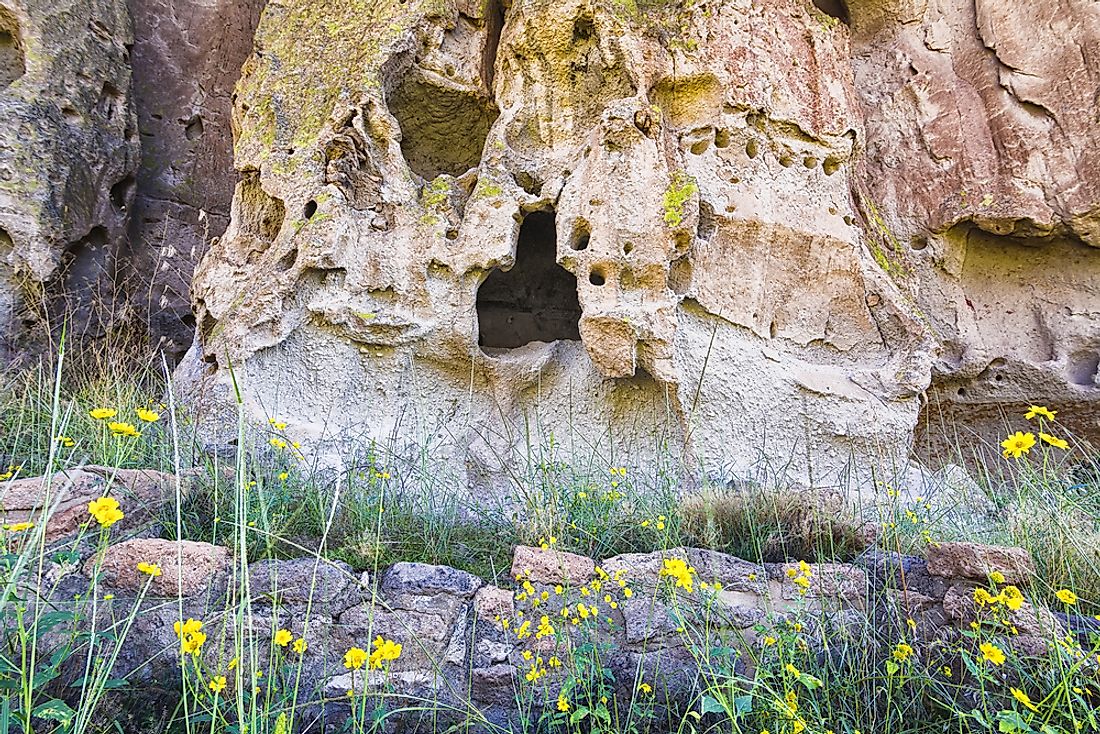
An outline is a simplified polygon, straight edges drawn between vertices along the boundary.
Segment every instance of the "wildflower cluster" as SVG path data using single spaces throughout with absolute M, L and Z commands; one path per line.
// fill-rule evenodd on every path
M 396 661 L 402 654 L 402 644 L 378 635 L 372 643 L 374 649 L 370 653 L 359 647 L 352 647 L 344 654 L 344 667 L 351 670 L 359 670 L 365 665 L 370 669 L 381 669 L 387 662 Z M 301 652 L 304 652 L 305 646 L 303 641 Z M 277 644 L 286 644 L 279 643 L 278 634 L 276 640 Z M 288 638 L 285 643 L 290 643 Z M 299 649 L 296 644 L 295 649 Z
M 0 481 L 6 481 L 12 478 L 22 470 L 22 465 L 9 464 L 5 472 L 0 472 Z
M 683 559 L 675 558 L 664 560 L 662 568 L 659 573 L 660 577 L 667 577 L 674 582 L 674 587 L 683 589 L 688 593 L 694 592 L 694 579 L 696 575 L 695 567 L 689 566 Z
M 1042 406 L 1031 405 L 1025 415 L 1025 420 L 1039 420 L 1038 440 L 1057 449 L 1065 450 L 1069 448 L 1069 444 L 1066 440 L 1044 430 L 1048 421 L 1052 423 L 1056 421 L 1056 411 L 1052 411 Z M 1030 432 L 1016 431 L 1001 442 L 1002 452 L 1004 458 L 1018 459 L 1028 454 L 1037 442 L 1035 433 Z
M 112 435 L 120 437 L 137 438 L 141 436 L 141 432 L 133 422 L 117 421 L 110 420 L 118 415 L 118 411 L 113 408 L 100 407 L 89 411 L 89 416 L 94 420 L 104 422 L 108 430 Z M 134 413 L 140 422 L 151 424 L 160 420 L 160 414 L 152 409 L 138 407 Z M 71 447 L 76 444 L 72 438 L 64 436 L 58 436 L 56 440 L 65 447 Z
M 804 594 L 809 590 L 813 574 L 812 569 L 806 561 L 800 559 L 797 568 L 794 567 L 787 569 L 786 574 L 798 588 L 800 594 Z

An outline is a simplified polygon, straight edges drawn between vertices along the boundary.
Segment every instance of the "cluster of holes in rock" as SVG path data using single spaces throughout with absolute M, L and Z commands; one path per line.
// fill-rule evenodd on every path
M 4 89 L 24 75 L 26 70 L 24 52 L 21 39 L 19 26 L 13 15 L 0 6 L 0 90 Z
M 514 266 L 508 270 L 494 270 L 479 287 L 476 301 L 479 329 L 479 344 L 484 349 L 513 349 L 535 341 L 580 340 L 579 323 L 581 313 L 575 277 L 557 263 L 557 231 L 554 211 L 537 211 L 526 214 L 520 226 Z

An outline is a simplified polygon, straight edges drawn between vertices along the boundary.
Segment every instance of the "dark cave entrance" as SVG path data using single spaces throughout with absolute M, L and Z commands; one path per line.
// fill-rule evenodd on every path
M 536 211 L 525 216 L 520 228 L 514 266 L 508 271 L 494 270 L 478 289 L 476 305 L 479 325 L 479 343 L 482 348 L 508 349 L 520 347 L 533 341 L 580 340 L 579 323 L 581 315 L 575 276 L 557 264 L 555 214 L 551 211 Z

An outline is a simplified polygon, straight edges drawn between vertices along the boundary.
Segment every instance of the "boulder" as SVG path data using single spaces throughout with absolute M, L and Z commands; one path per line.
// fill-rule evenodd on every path
M 523 577 L 533 583 L 551 585 L 561 584 L 578 587 L 590 581 L 595 575 L 595 562 L 590 558 L 567 552 L 521 545 L 514 549 L 511 571 L 513 578 Z
M 227 548 L 199 542 L 138 538 L 109 546 L 101 558 L 91 557 L 84 564 L 84 573 L 89 576 L 98 573 L 103 587 L 135 593 L 147 588 L 147 595 L 161 597 L 196 596 L 225 583 L 230 561 L 230 553 Z M 151 575 L 138 569 L 140 563 L 155 565 L 161 572 L 157 575 Z
M 988 580 L 991 573 L 996 571 L 1002 573 L 1006 583 L 1022 585 L 1029 583 L 1035 574 L 1034 563 L 1028 551 L 1022 548 L 987 545 L 967 542 L 931 543 L 926 550 L 928 574 L 947 579 L 963 579 L 984 582 Z
M 133 534 L 154 523 L 161 509 L 175 499 L 177 487 L 185 492 L 189 485 L 171 474 L 145 469 L 116 469 L 98 466 L 84 466 L 63 470 L 50 476 L 21 479 L 0 484 L 0 503 L 5 507 L 7 522 L 38 521 L 44 507 L 52 508 L 46 525 L 45 540 L 51 542 L 74 535 L 88 522 L 93 530 L 98 527 L 88 511 L 88 503 L 107 494 L 117 500 L 124 517 L 110 528 L 114 536 Z

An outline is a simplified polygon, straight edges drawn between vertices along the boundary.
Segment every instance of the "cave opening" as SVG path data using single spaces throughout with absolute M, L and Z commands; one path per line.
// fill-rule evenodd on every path
M 841 21 L 846 24 L 850 24 L 850 14 L 845 0 L 813 0 L 814 5 L 820 10 L 826 14 Z
M 575 276 L 557 263 L 555 214 L 551 211 L 536 211 L 526 215 L 521 224 L 517 243 L 515 264 L 508 270 L 494 270 L 479 287 L 476 303 L 479 327 L 479 344 L 484 349 L 514 349 L 534 341 L 580 340 L 579 325 L 581 313 Z
M 401 128 L 401 150 L 411 170 L 425 181 L 430 181 L 442 174 L 459 176 L 479 165 L 488 134 L 499 113 L 492 99 L 475 91 L 441 83 L 420 70 L 412 70 L 405 73 L 400 82 L 387 97 L 388 106 Z

